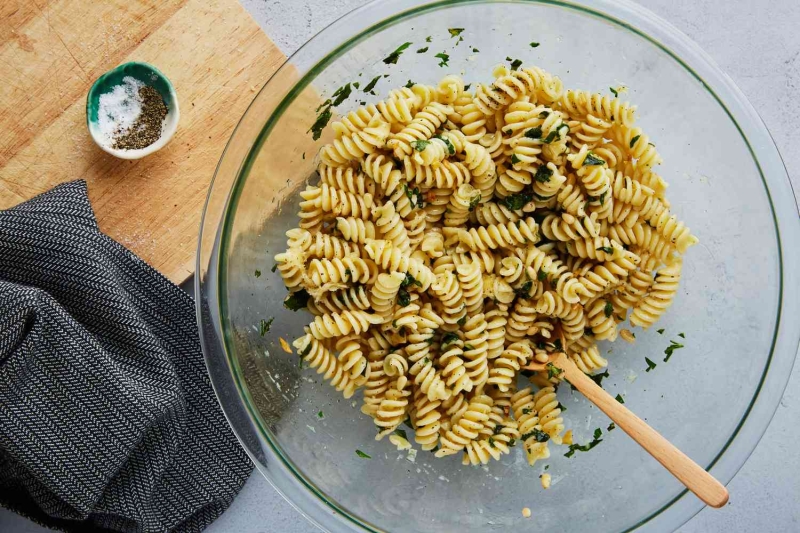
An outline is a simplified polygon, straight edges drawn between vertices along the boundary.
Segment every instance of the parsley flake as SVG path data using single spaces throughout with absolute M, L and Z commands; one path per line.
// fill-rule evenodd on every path
M 449 28 L 448 31 L 452 38 L 453 37 L 457 37 L 466 29 L 464 28 Z
M 367 454 L 362 451 L 357 449 L 355 452 L 358 457 L 366 459 L 371 459 L 371 456 Z
M 620 404 L 624 404 L 625 402 L 623 398 L 620 394 L 617 394 L 615 398 Z
M 274 320 L 274 316 L 267 321 L 268 320 L 260 320 L 259 329 L 260 336 L 262 337 L 267 333 L 270 331 L 271 324 L 272 324 Z
M 421 54 L 419 53 L 424 53 L 428 51 L 429 47 L 426 46 L 426 47 L 421 48 L 416 51 L 416 53 Z
M 400 55 L 413 43 L 410 42 L 406 42 L 401 45 L 393 52 L 382 61 L 386 64 L 396 64 L 398 60 Z
M 642 135 L 635 135 L 631 140 L 628 147 L 632 149 L 641 136 Z
M 584 160 L 583 165 L 584 166 L 604 165 L 607 162 L 601 158 L 594 155 L 591 151 Z
M 604 308 L 604 314 L 606 317 L 610 317 L 612 315 L 613 311 L 613 305 L 610 301 L 606 301 Z
M 412 141 L 410 144 L 415 150 L 419 152 L 423 152 L 431 142 L 432 141 L 424 140 L 418 140 L 416 141 Z
M 664 352 L 666 356 L 663 361 L 666 362 L 670 359 L 673 354 L 674 350 L 684 348 L 684 345 L 673 340 L 670 342 L 670 346 L 667 347 Z
M 536 48 L 541 44 L 538 42 L 531 42 L 529 47 Z
M 257 269 L 256 269 L 254 274 L 256 278 L 259 278 L 261 275 L 261 271 Z
M 374 94 L 373 90 L 378 81 L 381 79 L 381 75 L 379 75 L 375 77 L 364 87 L 363 92 L 366 93 L 372 93 Z
M 557 367 L 551 363 L 547 363 L 546 367 L 548 375 L 548 379 L 557 378 L 563 373 L 563 369 Z
M 307 303 L 310 297 L 309 293 L 304 289 L 292 293 L 284 300 L 283 305 L 288 309 L 294 311 L 307 307 Z
M 449 56 L 449 55 L 443 52 L 437 54 L 433 57 L 439 58 L 441 60 L 438 64 L 438 66 L 443 67 L 448 66 Z
M 645 356 L 645 360 L 648 366 L 648 368 L 644 371 L 649 372 L 655 368 L 656 368 L 657 365 L 653 361 L 646 357 Z

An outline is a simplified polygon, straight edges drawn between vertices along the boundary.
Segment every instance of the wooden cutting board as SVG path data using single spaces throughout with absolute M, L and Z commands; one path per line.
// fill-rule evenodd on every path
M 68 180 L 85 179 L 101 229 L 178 284 L 193 272 L 201 212 L 214 170 L 232 130 L 257 92 L 286 58 L 235 0 L 0 0 L 0 209 L 11 207 Z M 85 97 L 93 81 L 106 71 L 130 59 L 152 63 L 168 76 L 177 90 L 181 114 L 178 130 L 171 142 L 160 151 L 138 161 L 122 161 L 101 151 L 91 140 L 85 122 Z

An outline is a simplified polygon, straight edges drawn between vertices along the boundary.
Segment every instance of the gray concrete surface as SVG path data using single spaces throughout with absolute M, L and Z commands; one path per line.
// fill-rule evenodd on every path
M 795 188 L 800 192 L 800 156 L 796 156 L 796 147 L 800 146 L 800 99 L 797 94 L 800 83 L 800 5 L 796 0 L 777 0 L 767 3 L 744 0 L 727 1 L 723 0 L 637 0 L 643 5 L 672 23 L 702 46 L 741 88 L 762 116 L 782 153 Z M 800 531 L 800 455 L 797 444 L 800 438 L 800 365 L 797 365 L 779 408 L 766 434 L 750 459 L 730 484 L 731 504 L 718 511 L 705 509 L 678 531 L 684 533 L 759 531 L 763 533 Z M 349 10 L 364 4 L 364 0 L 240 0 L 261 26 L 288 56 L 309 38 Z M 257 472 L 251 478 L 229 510 L 206 530 L 211 533 L 234 531 L 240 533 L 309 533 L 317 530 L 276 493 Z M 4 510 L 0 510 L 0 532 L 35 533 L 44 529 Z

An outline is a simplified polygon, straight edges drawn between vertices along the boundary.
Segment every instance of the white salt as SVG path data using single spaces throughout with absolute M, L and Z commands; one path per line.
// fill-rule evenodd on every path
M 101 142 L 108 147 L 112 146 L 115 139 L 127 133 L 140 116 L 142 108 L 142 101 L 138 91 L 144 86 L 142 82 L 130 76 L 126 76 L 121 84 L 114 87 L 112 91 L 101 95 L 99 99 L 98 118 L 98 124 L 101 135 Z

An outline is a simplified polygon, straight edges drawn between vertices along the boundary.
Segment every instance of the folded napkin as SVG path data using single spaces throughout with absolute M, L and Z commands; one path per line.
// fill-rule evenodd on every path
M 253 468 L 231 431 L 215 398 L 201 354 L 193 302 L 187 295 L 129 251 L 99 231 L 83 181 L 69 182 L 14 208 L 0 212 L 0 504 L 47 526 L 70 531 L 200 531 L 218 517 L 231 503 Z

